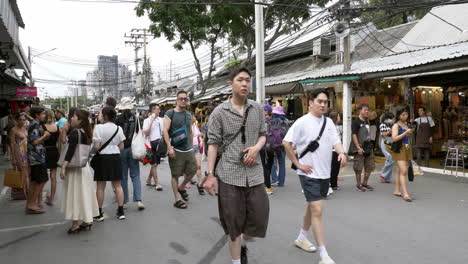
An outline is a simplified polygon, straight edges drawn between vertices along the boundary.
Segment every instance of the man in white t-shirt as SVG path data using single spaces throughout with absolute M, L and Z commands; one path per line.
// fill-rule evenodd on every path
M 332 264 L 336 263 L 329 257 L 325 247 L 322 220 L 322 200 L 327 194 L 329 187 L 332 153 L 333 147 L 338 154 L 338 161 L 344 166 L 347 159 L 345 154 L 335 126 L 332 120 L 323 115 L 327 112 L 328 102 L 328 96 L 325 90 L 317 89 L 312 92 L 309 101 L 309 113 L 300 118 L 292 125 L 283 141 L 286 152 L 290 159 L 296 167 L 307 203 L 305 211 L 304 221 L 298 237 L 295 241 L 296 246 L 308 252 L 315 252 L 316 248 L 306 237 L 311 226 L 316 241 L 318 245 L 321 259 L 319 264 Z M 314 151 L 310 149 L 311 142 L 317 140 L 319 147 Z M 323 125 L 326 121 L 323 132 L 320 138 L 318 138 Z M 294 151 L 293 146 L 297 149 L 297 157 Z
M 162 138 L 162 134 L 164 123 L 163 119 L 159 116 L 160 112 L 160 108 L 158 104 L 152 103 L 150 106 L 151 113 L 148 118 L 144 120 L 143 131 L 148 138 L 150 142 L 152 150 L 151 169 L 146 182 L 146 186 L 153 186 L 151 183 L 153 177 L 155 183 L 154 186 L 157 191 L 161 191 L 163 190 L 162 186 L 158 183 L 157 168 L 160 163 L 161 158 L 156 151 L 160 143 Z

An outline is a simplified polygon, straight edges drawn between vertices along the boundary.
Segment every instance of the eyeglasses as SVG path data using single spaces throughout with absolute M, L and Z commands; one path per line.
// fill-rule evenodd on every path
M 185 97 L 181 98 L 179 98 L 176 100 L 187 102 L 189 101 L 189 98 Z

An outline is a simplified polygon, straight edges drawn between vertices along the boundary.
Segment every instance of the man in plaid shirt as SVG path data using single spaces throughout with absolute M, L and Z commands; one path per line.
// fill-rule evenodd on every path
M 269 203 L 264 184 L 263 170 L 259 154 L 266 140 L 266 130 L 263 112 L 263 106 L 247 98 L 250 91 L 251 75 L 247 69 L 241 68 L 231 73 L 229 84 L 232 89 L 232 97 L 217 107 L 210 116 L 208 127 L 208 165 L 207 178 L 204 186 L 210 195 L 218 193 L 218 204 L 220 219 L 225 232 L 229 237 L 228 244 L 233 264 L 247 264 L 247 248 L 245 244 L 252 237 L 265 237 L 268 224 L 269 212 Z M 218 151 L 222 155 L 215 168 Z

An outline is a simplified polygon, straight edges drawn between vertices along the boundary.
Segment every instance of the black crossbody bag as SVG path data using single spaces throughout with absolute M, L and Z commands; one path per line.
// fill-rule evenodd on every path
M 310 142 L 306 148 L 301 154 L 300 156 L 296 156 L 298 160 L 304 157 L 307 153 L 316 151 L 318 149 L 319 145 L 319 140 L 320 140 L 326 126 L 326 117 L 324 117 L 324 121 L 320 132 L 318 137 L 314 140 Z M 293 162 L 290 169 L 297 170 L 297 168 Z
M 95 170 L 95 169 L 98 165 L 99 164 L 100 152 L 101 151 L 110 144 L 110 143 L 116 135 L 117 134 L 119 130 L 119 126 L 117 126 L 117 128 L 115 132 L 110 139 L 105 142 L 99 149 L 95 154 L 93 157 L 90 162 L 90 166 Z
M 218 164 L 221 159 L 223 154 L 226 150 L 227 147 L 236 139 L 238 135 L 242 132 L 242 140 L 245 145 L 245 127 L 249 112 L 249 111 L 251 107 L 248 107 L 246 110 L 243 120 L 243 122 L 240 128 L 229 143 L 225 144 L 222 144 L 220 148 L 217 153 L 216 159 L 214 167 L 214 172 L 216 172 L 216 168 Z

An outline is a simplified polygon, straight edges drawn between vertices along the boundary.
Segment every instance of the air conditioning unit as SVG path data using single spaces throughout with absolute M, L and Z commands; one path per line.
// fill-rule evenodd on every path
M 329 58 L 330 56 L 330 39 L 324 38 L 319 38 L 313 41 L 313 56 L 316 57 L 325 58 Z

